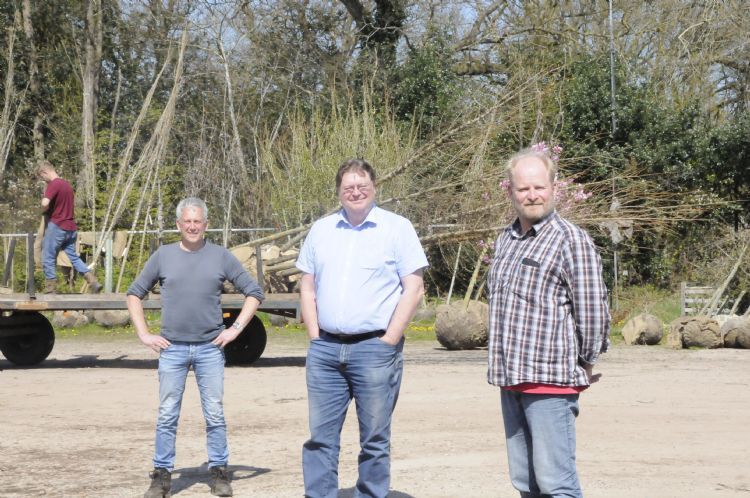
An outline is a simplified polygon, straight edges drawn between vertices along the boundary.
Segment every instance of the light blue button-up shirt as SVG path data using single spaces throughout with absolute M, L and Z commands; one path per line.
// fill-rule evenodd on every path
M 355 227 L 348 222 L 343 210 L 315 222 L 303 245 L 295 266 L 302 271 L 314 275 L 318 321 L 320 329 L 339 334 L 354 334 L 386 329 L 402 294 L 401 278 L 429 265 L 416 233 L 409 220 L 392 212 L 374 206 L 361 224 Z

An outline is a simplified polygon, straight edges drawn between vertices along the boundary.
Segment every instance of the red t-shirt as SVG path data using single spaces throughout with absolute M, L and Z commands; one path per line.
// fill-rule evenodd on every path
M 505 387 L 504 389 L 521 392 L 529 394 L 576 394 L 581 392 L 589 386 L 562 386 L 549 384 L 533 383 L 524 383 Z
M 77 226 L 74 220 L 74 192 L 70 184 L 65 180 L 61 178 L 56 178 L 47 184 L 44 197 L 51 200 L 46 212 L 49 216 L 49 220 L 64 230 L 71 231 L 77 230 Z

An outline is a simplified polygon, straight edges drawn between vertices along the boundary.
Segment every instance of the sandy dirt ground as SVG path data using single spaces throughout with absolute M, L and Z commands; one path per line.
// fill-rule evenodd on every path
M 619 347 L 607 354 L 600 364 L 603 380 L 581 396 L 581 413 L 577 422 L 579 470 L 586 497 L 750 497 L 750 350 L 673 351 L 662 347 Z M 73 339 L 59 340 L 49 359 L 36 368 L 15 368 L 0 356 L 0 496 L 141 497 L 147 486 L 157 405 L 156 357 L 134 339 Z M 517 496 L 509 484 L 497 389 L 486 384 L 486 350 L 447 352 L 435 342 L 422 340 L 406 343 L 404 381 L 394 423 L 391 498 L 484 498 Z M 227 368 L 225 404 L 230 433 L 231 467 L 236 497 L 302 497 L 300 450 L 308 432 L 304 369 L 306 343 L 302 339 L 271 333 L 265 355 L 254 366 Z M 209 496 L 202 418 L 194 378 L 190 375 L 180 424 L 173 492 L 178 497 Z M 356 475 L 357 433 L 355 414 L 351 410 L 344 430 L 340 472 L 340 497 L 352 497 Z

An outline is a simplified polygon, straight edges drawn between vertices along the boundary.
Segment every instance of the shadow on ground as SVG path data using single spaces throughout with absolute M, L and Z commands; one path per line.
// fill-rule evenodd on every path
M 354 498 L 355 488 L 353 487 L 339 490 L 338 498 Z M 388 494 L 388 498 L 414 498 L 413 495 L 397 491 L 391 490 Z
M 65 369 L 98 368 L 129 369 L 156 369 L 158 365 L 158 359 L 131 358 L 127 354 L 112 358 L 102 358 L 98 355 L 76 355 L 65 359 L 48 359 L 39 364 L 31 366 L 18 366 L 4 359 L 0 359 L 0 371 L 4 370 Z M 261 358 L 251 365 L 241 365 L 229 364 L 226 368 L 258 368 L 281 367 L 305 367 L 305 356 L 284 356 L 278 357 Z
M 192 467 L 175 469 L 172 474 L 172 495 L 177 494 L 194 486 L 206 486 L 206 493 L 209 493 L 210 483 L 210 473 L 208 469 L 207 462 L 198 467 Z M 254 478 L 267 473 L 272 469 L 238 465 L 229 465 L 228 468 L 232 482 Z

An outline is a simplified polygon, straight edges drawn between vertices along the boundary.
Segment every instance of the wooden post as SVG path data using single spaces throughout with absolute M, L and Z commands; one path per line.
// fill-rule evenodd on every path
M 680 285 L 680 315 L 685 317 L 686 313 L 686 294 L 687 282 L 683 281 L 682 281 Z
M 479 255 L 466 292 L 463 300 L 466 310 L 468 307 L 473 289 L 476 283 L 480 269 L 483 263 L 483 259 L 486 254 L 487 250 L 487 246 L 485 245 Z
M 261 254 L 262 243 L 255 246 L 256 266 L 257 282 L 263 292 L 265 292 L 264 284 L 263 265 Z
M 9 245 L 8 252 L 6 256 L 4 271 L 2 282 L 2 287 L 8 287 L 8 283 L 10 279 L 12 272 L 12 266 L 15 248 L 17 242 L 15 238 L 11 238 Z
M 34 260 L 34 242 L 35 234 L 30 232 L 27 235 L 27 291 L 30 299 L 35 299 L 35 288 L 34 273 L 35 269 Z
M 457 252 L 455 266 L 454 264 L 454 269 L 449 288 L 446 300 L 446 304 L 450 304 L 452 294 L 456 276 L 458 270 L 461 251 L 462 245 L 460 242 L 459 244 Z
M 746 292 L 744 289 L 735 300 L 731 309 L 729 313 L 730 315 L 734 315 L 740 303 Z
M 742 263 L 745 254 L 750 246 L 750 242 L 744 246 L 738 259 L 723 283 L 715 292 L 711 300 L 701 311 L 700 315 L 706 314 L 712 317 L 715 313 L 714 308 L 717 304 Z

